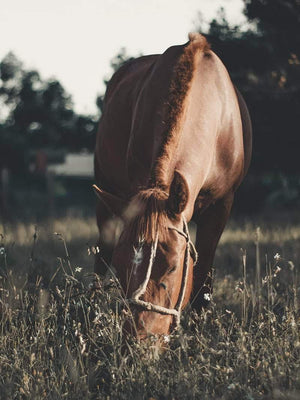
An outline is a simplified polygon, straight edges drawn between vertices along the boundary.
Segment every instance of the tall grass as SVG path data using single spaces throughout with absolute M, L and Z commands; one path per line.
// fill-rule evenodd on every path
M 225 233 L 217 253 L 216 262 L 217 269 L 211 306 L 199 315 L 189 309 L 183 314 L 181 328 L 172 334 L 162 353 L 157 356 L 156 337 L 144 343 L 128 340 L 125 353 L 122 331 L 126 308 L 116 280 L 112 277 L 91 288 L 93 261 L 87 250 L 96 240 L 96 228 L 91 223 L 77 220 L 55 221 L 49 228 L 30 225 L 2 227 L 3 235 L 0 239 L 0 399 L 206 399 L 298 399 L 300 394 L 299 284 L 297 274 L 297 258 L 291 259 L 290 255 L 298 256 L 300 228 L 295 226 L 280 228 L 262 228 L 258 235 L 254 225 L 232 226 Z

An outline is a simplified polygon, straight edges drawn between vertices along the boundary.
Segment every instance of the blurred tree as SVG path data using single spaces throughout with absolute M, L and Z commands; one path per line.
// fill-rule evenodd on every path
M 244 0 L 245 5 L 244 13 L 249 22 L 248 26 L 241 27 L 237 26 L 231 27 L 226 18 L 224 10 L 220 10 L 217 17 L 210 22 L 207 34 L 214 50 L 220 57 L 228 69 L 234 82 L 244 95 L 250 110 L 254 131 L 254 149 L 252 169 L 261 173 L 272 172 L 291 174 L 300 173 L 300 165 L 297 161 L 300 144 L 300 137 L 298 133 L 298 127 L 300 123 L 300 64 L 299 60 L 300 44 L 300 0 Z
M 245 6 L 244 12 L 250 22 L 251 21 L 256 23 L 258 30 L 266 40 L 274 45 L 274 52 L 278 53 L 278 58 L 289 59 L 292 53 L 299 57 L 300 51 L 300 37 L 299 33 L 300 21 L 300 4 L 299 0 L 244 0 Z
M 74 112 L 71 98 L 66 92 L 60 82 L 54 79 L 43 81 L 37 71 L 24 69 L 22 63 L 10 52 L 0 63 L 0 102 L 3 112 L 0 118 L 1 123 L 0 136 L 0 168 L 5 165 L 11 169 L 21 171 L 28 166 L 32 152 L 42 148 L 46 151 L 58 149 L 66 152 L 71 151 L 79 151 L 83 149 L 93 150 L 96 125 L 95 117 L 78 115 Z
M 1 79 L 0 94 L 0 98 L 3 104 L 11 107 L 15 105 L 19 91 L 18 85 L 23 73 L 22 64 L 15 56 L 12 52 L 9 52 L 4 58 L 0 64 L 0 75 Z

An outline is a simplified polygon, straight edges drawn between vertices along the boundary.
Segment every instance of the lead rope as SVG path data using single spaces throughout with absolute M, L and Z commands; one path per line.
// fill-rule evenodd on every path
M 141 300 L 140 297 L 145 293 L 149 280 L 151 276 L 152 269 L 156 254 L 158 241 L 158 232 L 154 241 L 151 247 L 151 251 L 148 268 L 145 280 L 143 282 L 135 292 L 134 292 L 132 297 L 129 302 L 142 307 L 148 311 L 152 311 L 167 315 L 172 315 L 176 317 L 178 313 L 177 310 L 170 309 Z
M 186 290 L 189 266 L 188 263 L 189 252 L 191 252 L 193 256 L 195 266 L 197 259 L 197 252 L 193 244 L 190 239 L 187 222 L 183 216 L 184 228 L 183 232 L 175 228 L 169 228 L 176 230 L 180 234 L 186 238 L 187 244 L 185 252 L 184 261 L 184 266 L 182 282 L 181 289 L 177 303 L 174 309 L 169 309 L 165 307 L 157 305 L 141 300 L 140 297 L 145 293 L 151 274 L 154 261 L 156 256 L 158 240 L 158 231 L 156 235 L 155 240 L 151 246 L 151 251 L 148 268 L 145 280 L 133 294 L 132 298 L 128 300 L 131 303 L 142 307 L 148 311 L 152 311 L 157 312 L 164 315 L 171 315 L 175 317 L 175 327 L 177 328 L 180 324 L 181 311 L 184 298 Z
M 190 248 L 190 239 L 188 231 L 187 223 L 185 219 L 183 219 L 184 225 L 184 231 L 183 231 L 186 237 L 187 244 L 184 256 L 184 266 L 181 290 L 179 296 L 175 309 L 179 313 L 175 316 L 176 322 L 176 327 L 180 325 L 180 321 L 182 305 L 184 300 L 186 289 L 188 279 L 189 265 L 188 260 Z
M 133 294 L 132 300 L 136 302 L 140 301 L 140 297 L 145 293 L 149 280 L 151 276 L 152 269 L 156 254 L 158 241 L 158 231 L 156 234 L 155 241 L 152 243 L 151 248 L 151 252 L 150 257 L 149 264 L 146 276 L 144 281 L 139 287 Z

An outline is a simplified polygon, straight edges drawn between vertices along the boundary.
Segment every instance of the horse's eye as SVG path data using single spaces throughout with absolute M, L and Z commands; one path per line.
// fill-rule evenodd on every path
M 176 266 L 172 267 L 168 272 L 168 274 L 170 274 L 176 270 Z
M 166 284 L 162 282 L 159 284 L 163 289 L 165 289 L 166 291 L 167 287 Z

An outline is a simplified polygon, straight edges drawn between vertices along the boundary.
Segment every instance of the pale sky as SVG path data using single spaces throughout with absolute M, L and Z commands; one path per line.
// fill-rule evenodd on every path
M 75 0 L 0 0 L 0 61 L 11 50 L 24 64 L 25 68 L 32 68 L 39 71 L 43 79 L 53 77 L 57 78 L 72 97 L 77 112 L 94 114 L 96 110 L 95 102 L 96 96 L 104 91 L 103 79 L 111 75 L 110 60 L 125 46 L 129 55 L 160 53 L 172 45 L 186 43 L 188 33 L 196 28 L 199 10 L 206 21 L 210 21 L 215 16 L 218 9 L 223 5 L 230 23 L 236 24 L 245 20 L 242 14 L 243 0 Z

